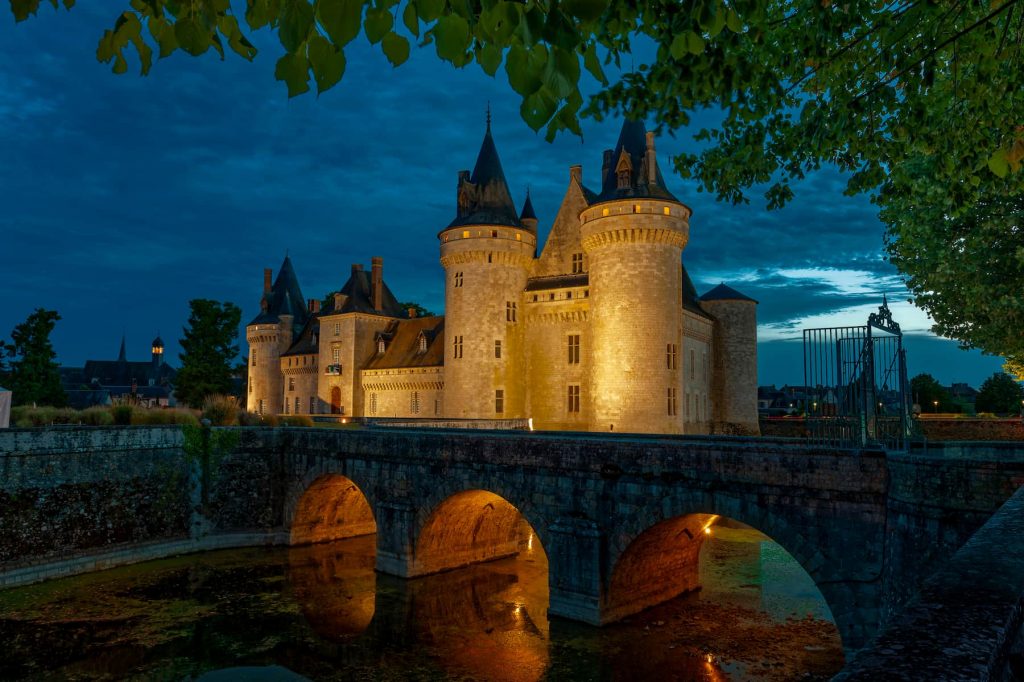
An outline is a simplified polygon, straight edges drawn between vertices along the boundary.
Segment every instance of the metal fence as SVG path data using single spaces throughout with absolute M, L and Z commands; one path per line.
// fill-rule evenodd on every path
M 867 325 L 810 329 L 803 331 L 805 384 L 801 406 L 807 416 L 806 422 L 811 440 L 823 444 L 844 447 L 860 447 L 870 444 L 878 444 L 890 449 L 905 448 L 911 425 L 905 352 L 899 325 L 893 321 L 885 300 L 877 313 L 870 314 Z

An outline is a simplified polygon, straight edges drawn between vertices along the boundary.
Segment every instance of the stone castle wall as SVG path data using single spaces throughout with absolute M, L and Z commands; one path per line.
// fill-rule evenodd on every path
M 398 417 L 432 419 L 440 418 L 444 413 L 444 369 L 438 367 L 361 370 L 362 389 L 365 395 L 366 415 L 370 418 L 394 418 Z
M 714 429 L 717 433 L 749 435 L 756 435 L 759 431 L 757 416 L 757 344 L 756 305 L 753 301 L 714 300 L 703 302 L 704 307 L 717 319 L 714 326 L 713 382 L 711 391 Z

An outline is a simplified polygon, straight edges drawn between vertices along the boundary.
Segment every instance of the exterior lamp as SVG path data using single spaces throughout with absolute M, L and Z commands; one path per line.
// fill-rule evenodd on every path
M 933 403 L 934 408 L 933 412 L 936 412 L 937 414 L 937 409 L 939 401 L 935 400 Z

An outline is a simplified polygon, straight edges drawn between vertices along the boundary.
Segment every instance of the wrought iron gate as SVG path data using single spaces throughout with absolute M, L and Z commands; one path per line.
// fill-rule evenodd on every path
M 878 444 L 890 449 L 904 449 L 911 428 L 910 407 L 905 355 L 900 327 L 893 319 L 885 297 L 877 313 L 870 314 L 866 326 L 809 329 L 803 331 L 805 384 L 804 412 L 810 438 L 817 443 L 845 447 L 860 447 L 870 444 Z

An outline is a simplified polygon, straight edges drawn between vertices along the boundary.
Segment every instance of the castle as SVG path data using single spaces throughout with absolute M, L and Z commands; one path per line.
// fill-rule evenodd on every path
M 261 413 L 445 419 L 531 419 L 533 428 L 652 433 L 757 433 L 756 301 L 723 284 L 699 297 L 682 261 L 692 211 L 667 189 L 656 159 L 654 138 L 641 121 L 625 121 L 615 149 L 605 151 L 598 193 L 584 186 L 581 165 L 570 167 L 568 188 L 543 249 L 537 257 L 537 219 L 528 192 L 521 212 L 516 211 L 488 123 L 474 170 L 458 173 L 456 217 L 438 235 L 445 278 L 445 315 L 422 317 L 402 308 L 383 279 L 383 259 L 374 256 L 369 274 L 357 263 L 341 290 L 324 302 L 304 299 L 291 261 L 287 256 L 277 275 L 265 269 L 261 312 L 246 328 L 250 354 L 247 409 Z

